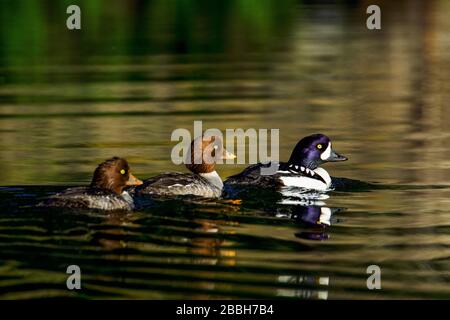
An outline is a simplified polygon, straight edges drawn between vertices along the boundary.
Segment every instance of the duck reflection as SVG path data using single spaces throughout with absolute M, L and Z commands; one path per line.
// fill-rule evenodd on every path
M 236 258 L 236 251 L 226 249 L 226 242 L 223 238 L 218 236 L 218 235 L 226 233 L 220 226 L 226 222 L 222 221 L 197 220 L 193 220 L 197 225 L 195 236 L 191 236 L 188 241 L 190 245 L 187 251 L 195 256 L 193 263 L 198 264 L 221 265 L 234 266 L 236 263 L 235 256 Z
M 315 276 L 293 275 L 279 275 L 278 278 L 278 282 L 286 286 L 296 286 L 293 288 L 287 288 L 277 289 L 276 296 L 287 297 L 292 297 L 305 299 L 309 299 L 328 300 L 328 288 L 330 280 L 328 276 Z M 302 287 L 296 287 L 298 286 L 304 286 Z
M 332 208 L 324 206 L 323 207 L 314 205 L 308 206 L 295 206 L 292 219 L 301 224 L 315 227 L 311 230 L 304 230 L 294 234 L 298 238 L 312 240 L 325 240 L 329 238 L 329 234 L 324 231 L 326 227 L 330 226 L 337 220 L 333 214 L 340 211 L 342 208 Z
M 97 221 L 91 223 L 91 229 L 90 233 L 91 243 L 92 243 L 101 247 L 109 252 L 113 252 L 114 250 L 127 249 L 136 237 L 136 232 L 141 226 L 139 222 L 143 215 L 137 212 L 116 211 L 108 214 L 96 212 L 89 212 L 88 215 L 91 219 L 95 219 Z M 125 260 L 127 256 L 126 250 L 123 254 L 118 254 L 118 260 Z
M 278 202 L 290 209 L 277 213 L 275 217 L 290 219 L 303 226 L 309 228 L 294 234 L 296 237 L 309 240 L 325 240 L 329 238 L 329 235 L 325 232 L 326 228 L 337 222 L 337 219 L 335 214 L 344 210 L 343 208 L 328 207 L 324 201 L 330 197 L 328 195 L 319 193 L 307 193 L 303 194 L 300 194 L 295 197 L 288 198 L 284 198 Z
M 90 245 L 96 245 L 102 258 L 108 261 L 114 276 L 125 287 L 139 279 L 141 288 L 147 291 L 160 283 L 171 283 L 177 278 L 181 286 L 188 286 L 193 299 L 209 299 L 221 292 L 235 292 L 243 290 L 250 296 L 274 296 L 307 299 L 327 299 L 329 278 L 325 276 L 312 276 L 302 271 L 281 275 L 273 270 L 273 263 L 282 263 L 283 258 L 279 261 L 275 262 L 256 251 L 247 256 L 249 252 L 266 244 L 277 243 L 277 237 L 269 237 L 265 234 L 253 234 L 254 218 L 249 218 L 242 206 L 228 203 L 183 204 L 164 202 L 155 208 L 140 212 L 116 212 L 107 214 L 94 212 L 79 215 L 77 220 L 90 227 L 88 233 Z M 326 206 L 322 199 L 307 199 L 294 205 L 278 206 L 286 208 L 290 206 L 290 213 L 279 211 L 277 217 L 290 219 L 300 224 L 304 234 L 310 233 L 310 239 L 318 239 L 325 229 L 333 223 L 333 209 Z M 271 285 L 263 287 L 253 285 L 254 281 L 259 278 L 268 280 Z M 250 274 L 245 268 L 249 261 L 254 261 L 249 265 L 253 269 Z M 285 238 L 292 240 L 292 233 Z M 232 220 L 228 214 L 234 212 Z M 283 238 L 278 244 L 286 243 Z M 235 277 L 242 279 L 236 282 Z M 266 221 L 263 216 L 260 221 Z M 291 228 L 285 228 L 290 233 Z

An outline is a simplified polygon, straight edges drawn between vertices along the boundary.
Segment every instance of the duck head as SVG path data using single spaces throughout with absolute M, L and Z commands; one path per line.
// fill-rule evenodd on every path
M 90 187 L 108 190 L 118 194 L 121 194 L 124 188 L 128 186 L 132 186 L 141 185 L 143 182 L 131 174 L 130 169 L 128 163 L 124 158 L 114 157 L 99 164 L 94 173 Z
M 326 135 L 320 134 L 314 134 L 309 136 L 305 137 L 298 142 L 293 151 L 289 160 L 290 164 L 300 165 L 308 168 L 314 170 L 322 164 L 327 162 L 331 162 L 346 161 L 348 158 L 337 153 L 333 150 L 331 141 Z
M 234 159 L 237 157 L 234 154 L 226 150 L 223 146 L 222 139 L 218 136 L 214 136 L 206 137 L 202 136 L 195 139 L 191 142 L 190 149 L 187 155 L 186 160 L 186 166 L 191 172 L 199 174 L 214 172 L 215 170 L 216 161 L 220 159 L 221 160 Z

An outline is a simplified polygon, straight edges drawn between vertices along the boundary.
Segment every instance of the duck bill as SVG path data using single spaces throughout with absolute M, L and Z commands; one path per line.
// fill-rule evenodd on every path
M 335 162 L 344 161 L 348 160 L 348 158 L 337 153 L 333 150 L 332 150 L 329 157 L 324 161 L 331 162 Z
M 225 149 L 223 151 L 222 159 L 225 160 L 234 159 L 236 158 L 236 154 L 235 156 L 234 154 L 230 152 Z
M 127 186 L 135 186 L 142 185 L 143 183 L 143 182 L 134 176 L 130 173 L 129 176 L 129 178 L 127 182 L 126 183 Z

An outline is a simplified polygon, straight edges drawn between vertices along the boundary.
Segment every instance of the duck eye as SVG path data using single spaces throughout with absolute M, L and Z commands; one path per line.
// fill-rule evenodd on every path
M 318 149 L 322 149 L 323 145 L 322 147 L 322 144 L 318 144 L 317 147 Z
M 124 169 L 121 169 L 120 172 L 123 176 L 126 172 Z

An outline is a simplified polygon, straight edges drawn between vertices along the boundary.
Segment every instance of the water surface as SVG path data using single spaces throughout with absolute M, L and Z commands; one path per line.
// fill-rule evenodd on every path
M 365 29 L 365 5 L 357 1 L 338 5 L 291 1 L 225 2 L 195 4 L 190 1 L 135 1 L 106 5 L 106 1 L 85 1 L 82 32 L 70 32 L 64 27 L 65 15 L 64 0 L 51 10 L 20 1 L 7 3 L 0 19 L 0 219 L 0 297 L 8 299 L 41 297 L 186 299 L 251 298 L 337 299 L 450 298 L 450 184 L 449 73 L 450 25 L 448 1 L 383 1 L 383 23 L 380 32 Z M 330 136 L 337 151 L 349 157 L 349 162 L 324 165 L 331 175 L 378 183 L 379 188 L 331 192 L 321 205 L 332 209 L 331 225 L 309 224 L 302 218 L 318 209 L 311 205 L 294 207 L 294 216 L 287 214 L 284 206 L 233 205 L 219 202 L 192 203 L 170 202 L 128 213 L 37 211 L 32 207 L 39 199 L 70 186 L 88 184 L 93 170 L 100 161 L 115 155 L 127 157 L 137 177 L 146 178 L 168 170 L 184 171 L 170 161 L 171 133 L 176 128 L 192 129 L 194 120 L 202 120 L 204 128 L 280 128 L 280 158 L 287 159 L 295 143 L 303 136 L 320 131 Z M 66 290 L 66 268 L 73 263 L 82 268 L 82 291 Z M 373 263 L 382 268 L 382 290 L 368 291 L 366 268 Z M 218 170 L 222 178 L 241 171 L 246 165 L 221 165 Z

